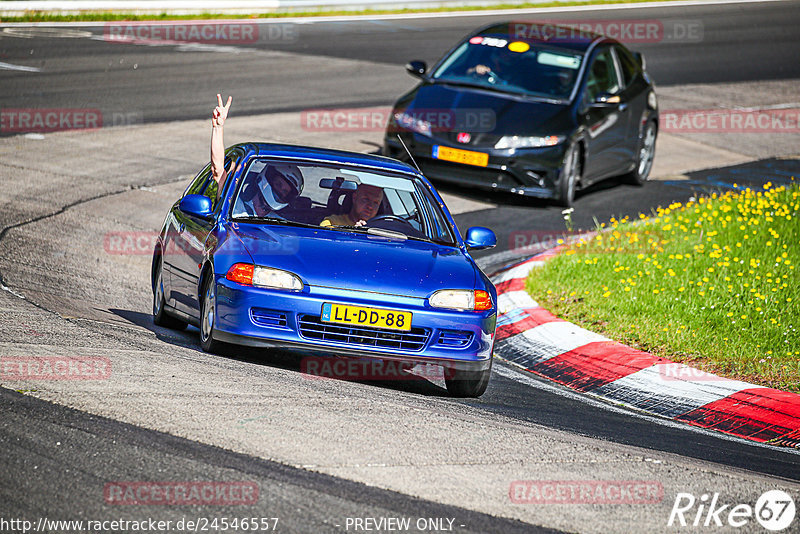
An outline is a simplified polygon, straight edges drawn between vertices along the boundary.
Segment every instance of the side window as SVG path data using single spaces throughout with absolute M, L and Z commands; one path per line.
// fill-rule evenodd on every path
M 211 175 L 211 168 L 210 163 L 201 171 L 200 171 L 184 192 L 184 196 L 191 194 L 201 194 L 205 188 L 206 184 L 209 179 Z
M 615 63 L 610 48 L 605 48 L 596 55 L 589 71 L 585 93 L 585 97 L 584 102 L 588 103 L 593 102 L 598 95 L 602 93 L 616 94 L 621 90 L 620 83 Z
M 423 194 L 427 202 L 428 211 L 433 224 L 433 227 L 430 233 L 432 238 L 449 243 L 453 243 L 453 238 L 447 221 L 438 206 L 438 204 L 434 197 L 423 187 L 419 187 Z
M 625 87 L 630 86 L 637 73 L 638 69 L 637 63 L 631 55 L 624 49 L 620 47 L 615 47 L 615 51 L 618 58 L 622 73 Z
M 225 157 L 224 166 L 229 179 L 236 171 L 243 158 L 243 152 L 239 149 L 228 150 L 228 152 Z M 215 180 L 211 179 L 208 182 L 207 186 L 202 194 L 207 197 L 212 201 L 212 209 L 216 209 L 217 201 L 218 184 Z M 227 178 L 225 183 L 228 183 Z

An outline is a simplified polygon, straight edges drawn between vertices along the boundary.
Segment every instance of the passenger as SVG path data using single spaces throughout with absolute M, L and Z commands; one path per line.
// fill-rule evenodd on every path
M 246 215 L 261 217 L 280 217 L 277 211 L 285 207 L 302 193 L 304 182 L 303 176 L 299 168 L 292 164 L 268 164 L 259 174 L 254 183 L 245 184 L 241 197 Z M 232 96 L 228 97 L 227 103 L 223 105 L 221 95 L 217 93 L 217 105 L 212 113 L 211 162 L 212 177 L 217 183 L 217 198 L 219 198 L 227 179 L 228 173 L 224 166 L 225 156 L 225 150 L 223 138 L 224 123 L 227 117 L 232 101 Z
M 352 205 L 349 213 L 331 215 L 325 218 L 320 224 L 320 226 L 364 226 L 368 220 L 376 216 L 383 199 L 383 189 L 379 187 L 365 184 L 360 184 L 352 196 Z

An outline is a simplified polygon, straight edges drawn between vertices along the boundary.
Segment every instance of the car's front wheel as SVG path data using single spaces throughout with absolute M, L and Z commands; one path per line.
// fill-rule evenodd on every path
M 636 156 L 634 169 L 624 177 L 626 182 L 635 185 L 643 185 L 647 180 L 651 171 L 655 153 L 656 133 L 656 126 L 654 121 L 648 121 L 643 134 L 640 140 Z
M 582 170 L 579 145 L 574 142 L 567 150 L 564 160 L 564 164 L 558 184 L 556 201 L 560 205 L 566 207 L 572 207 L 577 186 L 580 180 Z
M 177 330 L 182 330 L 186 328 L 187 323 L 169 315 L 165 310 L 166 303 L 162 270 L 162 260 L 159 258 L 155 267 L 153 295 L 153 306 L 152 311 L 154 324 L 164 327 Z
M 201 347 L 204 351 L 212 353 L 219 351 L 221 347 L 222 343 L 213 339 L 213 330 L 216 318 L 216 298 L 214 276 L 211 272 L 207 277 L 203 285 L 201 302 L 200 335 Z
M 445 381 L 448 392 L 454 397 L 475 398 L 479 397 L 486 391 L 490 378 L 492 365 L 490 360 L 490 366 L 482 371 L 469 371 L 450 369 L 445 369 Z

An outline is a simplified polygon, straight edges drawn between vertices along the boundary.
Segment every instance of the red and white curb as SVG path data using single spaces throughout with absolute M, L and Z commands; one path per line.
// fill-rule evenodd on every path
M 562 247 L 558 247 L 502 270 L 491 277 L 498 290 L 498 318 L 495 351 L 503 358 L 531 372 L 577 390 L 656 415 L 763 443 L 800 448 L 800 395 L 717 376 L 631 348 L 556 317 L 536 303 L 525 290 L 525 281 L 530 271 L 557 254 Z

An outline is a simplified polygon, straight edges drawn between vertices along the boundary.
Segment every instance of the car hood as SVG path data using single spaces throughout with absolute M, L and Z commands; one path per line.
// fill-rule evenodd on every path
M 569 105 L 511 95 L 495 91 L 438 83 L 421 85 L 396 103 L 396 109 L 423 114 L 430 112 L 443 112 L 443 122 L 449 120 L 454 121 L 454 129 L 447 128 L 445 123 L 435 135 L 453 132 L 484 132 L 498 136 L 509 135 L 562 135 L 573 129 Z M 488 117 L 493 122 L 486 127 L 471 128 L 469 123 L 484 120 Z
M 315 228 L 233 223 L 230 229 L 241 241 L 256 264 L 290 271 L 297 274 L 307 285 L 333 287 L 425 298 L 438 289 L 449 288 L 474 288 L 478 277 L 476 268 L 460 249 L 416 240 L 398 240 L 352 232 Z

